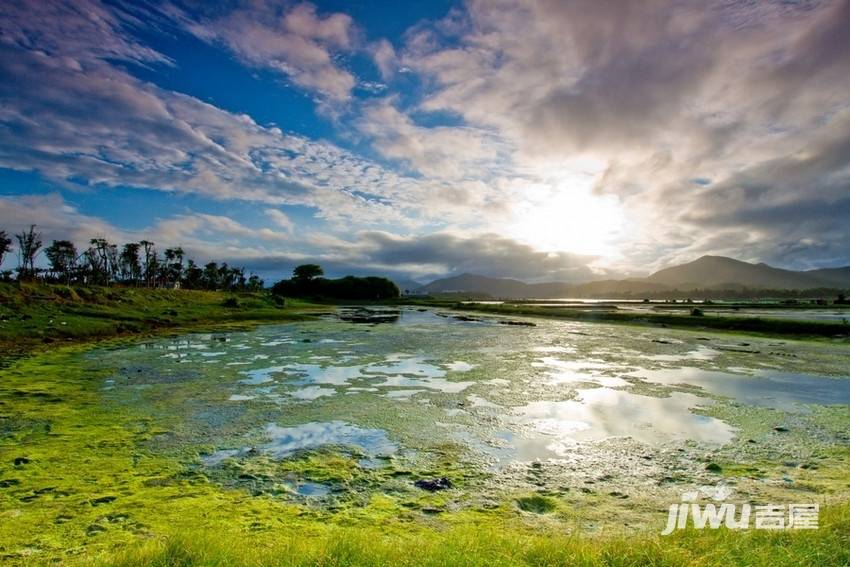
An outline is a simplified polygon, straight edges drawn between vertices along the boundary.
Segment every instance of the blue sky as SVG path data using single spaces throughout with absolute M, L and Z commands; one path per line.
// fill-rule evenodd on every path
M 119 242 L 148 238 L 163 247 L 181 244 L 195 259 L 235 262 L 274 280 L 302 261 L 319 261 L 331 274 L 380 273 L 423 280 L 452 273 L 473 272 L 535 280 L 581 280 L 637 274 L 709 253 L 797 268 L 850 264 L 847 242 L 850 193 L 850 17 L 847 2 L 729 4 L 665 2 L 627 5 L 579 0 L 351 2 L 101 2 L 97 0 L 4 2 L 0 17 L 0 228 L 10 233 L 36 223 L 46 239 L 71 238 L 80 246 L 96 236 Z

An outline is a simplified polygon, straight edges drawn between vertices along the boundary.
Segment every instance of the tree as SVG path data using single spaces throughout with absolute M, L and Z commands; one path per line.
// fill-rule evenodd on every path
M 400 293 L 396 284 L 384 277 L 362 277 L 348 276 L 337 279 L 328 279 L 317 277 L 323 273 L 319 266 L 312 264 L 297 267 L 292 279 L 278 281 L 272 288 L 272 293 L 277 296 L 290 297 L 320 297 L 351 300 L 375 300 L 399 297 Z
M 247 282 L 247 289 L 250 291 L 259 291 L 263 289 L 264 282 L 260 277 L 255 274 L 251 274 Z
M 142 274 L 142 268 L 140 256 L 141 243 L 128 243 L 123 246 L 119 261 L 121 274 L 123 279 L 131 281 L 137 285 Z
M 19 245 L 19 265 L 18 269 L 19 273 L 19 278 L 24 279 L 34 277 L 36 273 L 34 262 L 39 250 L 42 245 L 41 234 L 35 231 L 35 225 L 30 225 L 29 230 L 15 235 Z
M 166 277 L 168 282 L 172 283 L 181 281 L 182 273 L 184 268 L 183 261 L 185 253 L 181 247 L 167 248 L 164 253 L 166 261 Z
M 45 249 L 45 253 L 51 265 L 51 269 L 56 276 L 64 280 L 66 284 L 70 283 L 71 277 L 76 266 L 77 258 L 77 251 L 75 246 L 71 241 L 65 240 L 54 240 L 50 246 Z
M 222 290 L 231 290 L 235 288 L 236 279 L 238 275 L 234 269 L 230 268 L 226 262 L 223 262 L 219 268 L 219 284 Z
M 203 279 L 204 275 L 204 270 L 198 267 L 192 259 L 188 259 L 187 265 L 181 286 L 188 289 L 199 289 L 203 287 L 204 283 Z
M 12 240 L 8 237 L 6 232 L 0 229 L 0 265 L 2 265 L 3 260 L 6 254 L 11 251 Z
M 204 266 L 203 274 L 204 288 L 211 290 L 216 290 L 219 286 L 219 268 L 216 262 L 209 262 Z
M 152 286 L 155 278 L 157 261 L 155 248 L 153 242 L 145 240 L 141 240 L 139 244 L 143 247 L 144 253 L 144 261 L 143 274 L 145 282 L 147 286 Z
M 323 269 L 318 264 L 304 264 L 296 267 L 293 271 L 293 280 L 300 282 L 306 283 L 310 282 L 316 278 L 324 275 Z
M 118 257 L 117 246 L 109 243 L 105 238 L 96 238 L 89 241 L 91 245 L 86 254 L 92 278 L 94 283 L 102 285 L 108 285 L 113 276 L 118 272 Z

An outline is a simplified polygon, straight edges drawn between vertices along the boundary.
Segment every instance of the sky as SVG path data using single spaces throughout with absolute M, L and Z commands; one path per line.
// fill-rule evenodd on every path
M 320 262 L 329 275 L 382 274 L 421 281 L 466 272 L 536 281 L 576 281 L 643 274 L 710 253 L 794 269 L 850 265 L 850 1 L 714 1 L 498 0 L 455 2 L 441 0 L 290 2 L 0 0 L 0 228 L 11 234 L 36 223 L 45 240 L 70 238 L 81 247 L 97 236 L 119 243 L 151 239 L 161 248 L 180 245 L 197 261 L 229 261 L 274 281 L 302 262 Z

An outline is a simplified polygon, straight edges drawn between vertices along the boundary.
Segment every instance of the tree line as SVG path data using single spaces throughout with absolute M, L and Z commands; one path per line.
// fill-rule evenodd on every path
M 55 283 L 91 285 L 109 285 L 115 283 L 137 286 L 239 291 L 263 289 L 263 281 L 255 274 L 247 275 L 244 268 L 210 262 L 202 266 L 187 258 L 182 247 L 166 248 L 161 255 L 152 241 L 144 240 L 117 245 L 102 238 L 91 239 L 87 248 L 81 251 L 70 240 L 53 240 L 49 246 L 43 247 L 42 234 L 32 225 L 14 236 L 17 243 L 18 266 L 15 271 L 18 281 L 38 280 Z M 13 241 L 4 230 L 0 230 L 0 265 L 13 248 Z M 36 259 L 43 252 L 47 259 L 49 268 L 36 267 Z M 3 280 L 11 281 L 13 270 L 2 271 Z
M 375 300 L 399 297 L 400 291 L 396 284 L 387 278 L 379 277 L 363 277 L 347 276 L 336 279 L 326 279 L 322 268 L 315 264 L 306 264 L 295 267 L 292 278 L 279 281 L 272 288 L 272 294 L 288 297 L 300 297 L 357 300 Z

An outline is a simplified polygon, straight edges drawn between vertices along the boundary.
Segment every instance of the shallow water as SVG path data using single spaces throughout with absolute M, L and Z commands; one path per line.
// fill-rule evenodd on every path
M 356 456 L 364 468 L 381 467 L 387 457 L 418 462 L 445 451 L 447 443 L 459 447 L 462 462 L 486 472 L 541 460 L 599 467 L 601 462 L 624 475 L 649 474 L 626 461 L 640 454 L 678 448 L 686 452 L 665 467 L 687 467 L 695 454 L 740 444 L 739 424 L 715 412 L 727 407 L 739 412 L 758 407 L 802 413 L 812 405 L 850 404 L 846 344 L 803 343 L 659 329 L 538 320 L 535 327 L 502 326 L 497 318 L 483 317 L 476 321 L 458 320 L 450 312 L 405 308 L 389 323 L 346 322 L 331 316 L 321 321 L 265 326 L 246 332 L 199 334 L 91 353 L 88 360 L 95 367 L 116 369 L 103 385 L 102 396 L 114 402 L 150 406 L 152 415 L 178 424 L 157 447 L 180 452 L 209 469 L 254 458 L 287 459 L 309 450 L 332 449 Z M 325 490 L 304 484 L 302 496 L 323 496 Z

